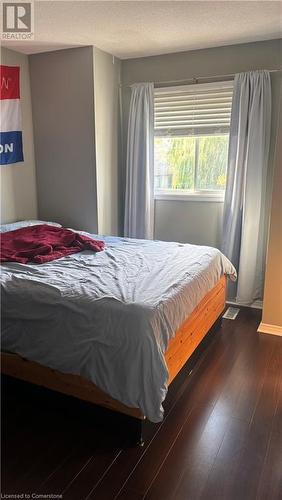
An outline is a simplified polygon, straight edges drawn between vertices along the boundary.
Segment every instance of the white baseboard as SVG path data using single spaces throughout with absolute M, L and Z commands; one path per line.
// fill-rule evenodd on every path
M 257 309 L 262 309 L 262 301 L 258 300 L 254 301 L 253 303 L 248 305 L 241 303 L 237 301 L 227 300 L 226 303 L 232 305 L 239 307 L 241 306 L 254 308 Z
M 257 330 L 258 332 L 262 333 L 275 335 L 282 336 L 282 326 L 273 325 L 261 322 Z

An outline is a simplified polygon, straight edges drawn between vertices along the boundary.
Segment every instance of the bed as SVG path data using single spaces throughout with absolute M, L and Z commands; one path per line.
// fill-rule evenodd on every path
M 201 341 L 225 309 L 226 278 L 236 279 L 236 272 L 230 261 L 218 250 L 210 247 L 168 242 L 92 236 L 105 240 L 106 250 L 96 254 L 90 251 L 84 251 L 43 265 L 8 263 L 2 265 L 1 280 L 3 317 L 2 324 L 2 373 L 56 390 L 126 414 L 141 420 L 147 418 L 153 422 L 160 422 L 163 417 L 163 403 L 169 386 Z M 1 230 L 12 230 L 9 225 Z M 28 224 L 38 224 L 38 220 Z

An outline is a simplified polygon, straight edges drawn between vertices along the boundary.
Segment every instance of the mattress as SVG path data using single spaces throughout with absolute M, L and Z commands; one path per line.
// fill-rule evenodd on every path
M 153 241 L 91 235 L 96 239 L 104 239 L 107 249 L 98 253 L 86 251 L 41 265 L 31 264 L 5 263 L 1 266 L 2 310 L 3 314 L 2 329 L 2 350 L 18 354 L 25 358 L 65 373 L 78 374 L 93 382 L 100 388 L 129 407 L 138 407 L 147 418 L 155 423 L 163 419 L 162 403 L 167 393 L 168 372 L 164 356 L 170 339 L 208 291 L 212 289 L 223 274 L 236 280 L 236 271 L 227 258 L 218 250 L 210 247 L 170 242 Z

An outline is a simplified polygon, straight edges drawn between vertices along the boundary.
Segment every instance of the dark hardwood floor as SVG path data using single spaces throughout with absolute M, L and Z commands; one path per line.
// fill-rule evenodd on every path
M 222 328 L 209 336 L 205 343 L 205 348 L 198 351 L 172 384 L 165 404 L 166 414 L 162 424 L 145 423 L 145 447 L 130 447 L 126 445 L 130 423 L 126 418 L 47 390 L 7 378 L 3 378 L 2 391 L 2 494 L 17 494 L 57 495 L 65 500 L 101 499 L 137 500 L 145 498 L 149 500 L 236 500 L 282 500 L 282 338 L 255 332 L 261 317 L 259 311 L 243 308 L 235 321 L 223 320 Z

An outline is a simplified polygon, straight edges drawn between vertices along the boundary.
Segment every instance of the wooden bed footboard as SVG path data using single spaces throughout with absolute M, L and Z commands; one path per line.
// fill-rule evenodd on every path
M 26 360 L 17 354 L 1 352 L 1 372 L 7 375 L 72 396 L 142 420 L 146 418 L 138 408 L 131 408 L 116 400 L 101 390 L 93 383 L 77 375 L 65 374 L 31 361 Z M 207 293 L 189 317 L 178 330 L 173 338 L 170 342 L 167 350 L 165 356 L 169 372 L 169 379 L 168 383 L 170 384 L 187 361 L 205 336 L 222 313 L 225 307 L 226 285 L 226 278 L 224 275 L 211 291 Z
M 225 309 L 226 295 L 226 278 L 224 275 L 218 282 L 212 290 L 208 292 L 189 317 L 182 325 L 175 334 L 174 338 L 170 341 L 165 357 L 169 372 L 169 385 L 184 365 L 216 321 Z

